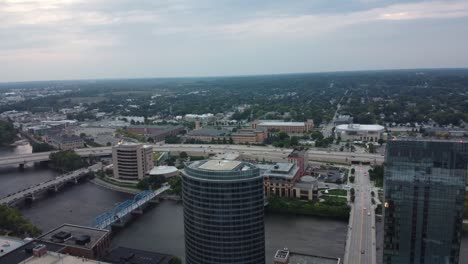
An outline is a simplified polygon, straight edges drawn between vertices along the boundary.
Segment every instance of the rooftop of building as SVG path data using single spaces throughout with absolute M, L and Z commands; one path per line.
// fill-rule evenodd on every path
M 21 246 L 25 243 L 23 240 L 15 238 L 10 237 L 0 236 L 0 257 L 1 257 L 9 252 L 10 252 Z
M 99 264 L 97 263 L 105 264 L 106 262 L 99 261 L 86 259 L 79 257 L 72 256 L 49 251 L 40 257 L 32 256 L 20 263 L 23 264 L 51 264 L 55 263 L 62 264 Z
M 69 224 L 64 224 L 46 233 L 38 238 L 39 240 L 46 241 L 58 244 L 64 245 L 68 245 L 76 247 L 80 247 L 90 249 L 94 247 L 96 243 L 97 243 L 107 235 L 111 231 L 89 227 L 73 225 Z
M 179 170 L 176 167 L 172 166 L 156 166 L 148 173 L 151 175 L 163 175 L 165 174 L 177 172 Z
M 105 256 L 103 260 L 109 263 L 116 264 L 168 264 L 172 262 L 173 257 L 169 255 L 146 251 L 142 250 L 134 249 L 123 247 L 117 247 L 109 252 L 109 254 Z
M 260 169 L 262 175 L 265 176 L 276 178 L 281 178 L 292 179 L 296 175 L 299 170 L 299 167 L 292 163 L 277 163 L 275 164 L 259 164 L 255 165 Z
M 233 171 L 242 164 L 242 162 L 233 160 L 209 160 L 198 166 L 199 169 L 215 171 Z
M 192 136 L 214 136 L 212 137 L 218 136 L 222 136 L 227 134 L 229 132 L 225 130 L 221 130 L 209 128 L 200 128 L 202 129 L 192 130 L 187 133 L 187 135 Z
M 209 159 L 220 160 L 238 160 L 240 156 L 240 154 L 238 153 L 220 153 L 222 154 L 217 154 L 211 158 Z
M 383 131 L 385 128 L 383 126 L 375 124 L 344 124 L 336 126 L 336 130 L 349 131 Z
M 258 123 L 259 126 L 304 126 L 304 123 L 306 122 L 288 122 L 280 120 L 259 120 Z
M 48 251 L 57 252 L 61 250 L 65 247 L 64 245 L 60 245 L 43 241 L 34 240 L 27 243 L 13 250 L 2 256 L 0 254 L 0 263 L 5 264 L 16 264 L 21 263 L 27 259 L 28 259 L 33 255 L 32 250 L 34 247 L 40 244 L 44 244 L 47 248 Z

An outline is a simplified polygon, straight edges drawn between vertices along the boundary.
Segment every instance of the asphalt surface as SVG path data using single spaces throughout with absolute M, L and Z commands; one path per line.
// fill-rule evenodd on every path
M 355 176 L 356 176 L 354 185 L 355 191 L 355 200 L 352 206 L 351 215 L 348 229 L 347 246 L 346 246 L 344 262 L 346 264 L 372 264 L 376 263 L 376 253 L 375 218 L 374 209 L 371 202 L 372 197 L 371 192 L 372 186 L 367 173 L 369 166 L 363 166 L 359 165 L 355 167 Z

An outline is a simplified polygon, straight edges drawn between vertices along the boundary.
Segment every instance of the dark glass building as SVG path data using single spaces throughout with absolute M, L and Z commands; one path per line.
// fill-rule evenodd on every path
M 383 264 L 408 264 L 417 263 L 434 264 L 459 263 L 459 253 L 461 240 L 465 186 L 465 178 L 467 174 L 468 154 L 468 144 L 461 141 L 430 141 L 408 140 L 392 140 L 387 143 L 385 163 L 384 182 L 384 237 Z
M 264 208 L 263 180 L 258 168 L 249 163 L 238 161 L 216 160 L 204 161 L 197 161 L 187 164 L 183 172 L 183 193 L 186 263 L 191 264 L 231 263 L 246 264 L 265 264 Z

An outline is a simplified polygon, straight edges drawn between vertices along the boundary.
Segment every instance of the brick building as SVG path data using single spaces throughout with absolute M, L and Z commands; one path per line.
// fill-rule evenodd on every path
M 252 128 L 264 128 L 270 131 L 274 130 L 278 131 L 282 131 L 291 134 L 299 134 L 312 131 L 314 127 L 314 123 L 312 119 L 309 119 L 305 122 L 285 122 L 281 120 L 257 120 L 252 123 Z

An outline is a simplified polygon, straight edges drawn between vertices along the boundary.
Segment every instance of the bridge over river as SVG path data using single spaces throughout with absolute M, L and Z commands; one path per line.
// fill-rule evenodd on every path
M 56 191 L 65 184 L 69 182 L 77 182 L 79 178 L 85 177 L 88 173 L 97 171 L 102 169 L 102 163 L 97 163 L 97 164 L 71 172 L 65 174 L 57 177 L 54 179 L 38 184 L 8 195 L 0 199 L 0 204 L 11 206 L 26 199 L 34 200 L 36 196 L 40 194 L 49 190 Z

